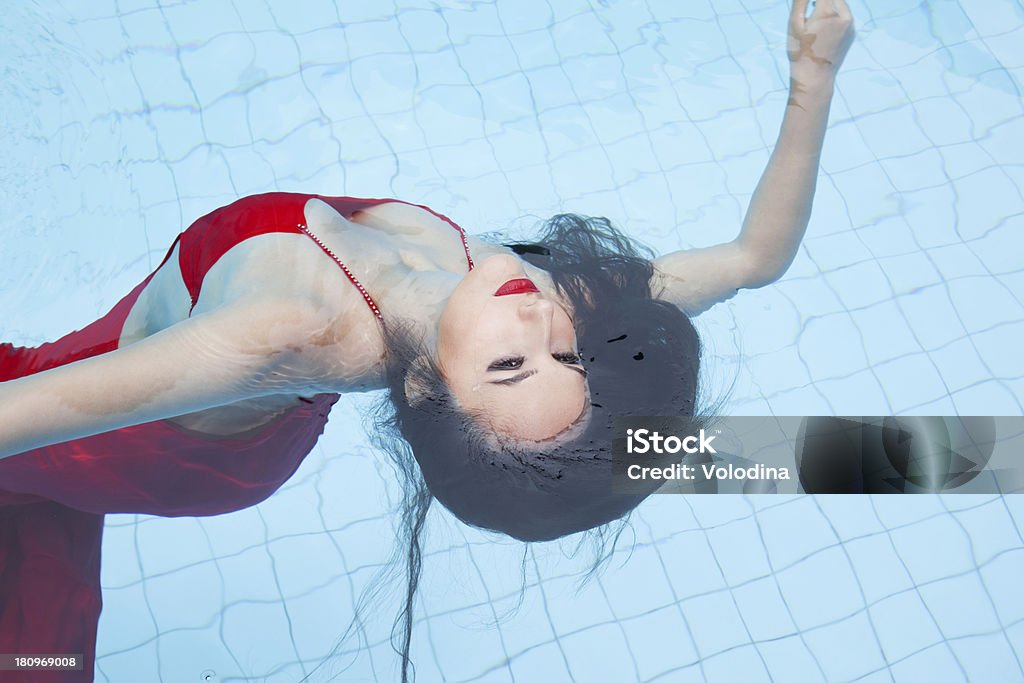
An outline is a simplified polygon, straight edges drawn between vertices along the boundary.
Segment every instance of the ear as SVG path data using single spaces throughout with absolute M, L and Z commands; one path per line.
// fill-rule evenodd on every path
M 404 391 L 408 404 L 414 408 L 419 408 L 425 402 L 433 398 L 431 386 L 426 378 L 430 375 L 430 365 L 426 356 L 420 355 L 415 358 L 405 373 Z

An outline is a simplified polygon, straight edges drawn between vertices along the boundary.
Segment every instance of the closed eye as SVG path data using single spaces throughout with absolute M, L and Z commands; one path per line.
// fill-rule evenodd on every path
M 524 356 L 514 356 L 510 357 L 502 358 L 491 363 L 488 367 L 488 371 L 506 371 L 519 369 L 525 361 Z
M 487 367 L 488 372 L 505 372 L 519 370 L 527 360 L 522 356 L 511 356 L 496 360 Z M 588 373 L 584 368 L 580 367 L 581 361 L 580 354 L 573 352 L 552 353 L 553 358 L 564 364 L 570 369 L 579 373 L 585 378 Z M 537 372 L 533 370 L 528 373 L 520 373 L 513 377 L 492 382 L 496 384 L 514 384 Z

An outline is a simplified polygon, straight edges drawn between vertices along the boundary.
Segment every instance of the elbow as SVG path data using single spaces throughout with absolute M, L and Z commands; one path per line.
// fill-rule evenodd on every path
M 762 255 L 751 256 L 744 260 L 743 274 L 744 273 L 742 288 L 752 289 L 766 286 L 779 280 L 786 272 L 791 264 L 791 259 L 776 259 L 766 258 Z

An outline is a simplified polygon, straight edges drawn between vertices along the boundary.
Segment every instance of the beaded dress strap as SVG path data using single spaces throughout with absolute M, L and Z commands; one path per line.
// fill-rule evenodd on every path
M 306 225 L 301 223 L 296 226 L 308 236 L 329 256 L 336 262 L 347 277 L 358 290 L 371 310 L 378 319 L 383 321 L 383 317 L 379 308 L 371 296 L 346 265 L 320 239 L 310 231 Z M 474 263 L 470 254 L 467 240 L 464 230 L 454 224 L 448 223 L 459 232 L 467 260 L 468 269 L 473 270 Z

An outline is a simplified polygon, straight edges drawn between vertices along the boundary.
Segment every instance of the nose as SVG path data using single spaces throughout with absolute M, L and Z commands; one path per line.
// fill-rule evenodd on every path
M 554 307 L 552 302 L 546 298 L 531 296 L 527 296 L 525 301 L 519 306 L 519 314 L 522 320 L 527 322 L 534 321 L 539 321 L 543 322 L 546 330 L 550 330 Z

